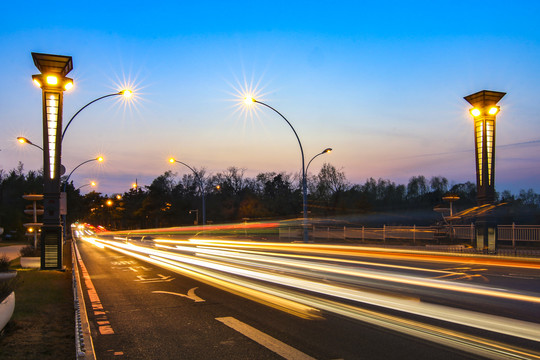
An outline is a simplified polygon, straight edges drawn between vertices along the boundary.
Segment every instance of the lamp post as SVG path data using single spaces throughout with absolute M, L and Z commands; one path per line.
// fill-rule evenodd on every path
M 35 144 L 28 139 L 24 137 L 17 137 L 17 141 L 22 144 L 26 144 L 25 143 L 33 146 L 41 150 L 41 151 L 45 151 L 44 150 L 42 147 Z
M 331 152 L 334 149 L 330 148 L 326 148 L 320 153 L 316 155 L 309 161 L 307 166 L 306 167 L 306 175 L 307 177 L 308 169 L 312 161 L 317 157 L 324 154 Z
M 68 128 L 77 115 L 83 110 L 90 105 L 102 99 L 107 98 L 113 96 L 118 96 L 120 95 L 125 97 L 126 98 L 130 98 L 133 94 L 131 90 L 124 89 L 124 90 L 119 91 L 119 92 L 106 95 L 99 97 L 91 101 L 78 110 L 71 118 L 68 122 L 62 133 L 61 139 L 63 142 L 63 139 Z
M 97 186 L 97 183 L 93 181 L 87 184 L 85 184 L 77 188 L 76 190 L 79 190 L 84 187 L 89 186 L 93 187 Z
M 73 80 L 65 76 L 73 69 L 72 57 L 68 56 L 32 53 L 33 60 L 40 73 L 32 76 L 34 83 L 42 89 L 43 135 L 44 206 L 43 223 L 41 239 L 41 269 L 62 269 L 63 243 L 63 237 L 60 219 L 60 179 L 61 149 L 61 137 L 63 106 L 63 92 L 73 87 Z
M 204 184 L 203 184 L 202 180 L 197 172 L 191 167 L 185 163 L 184 163 L 173 158 L 170 158 L 169 161 L 171 163 L 178 163 L 183 165 L 189 168 L 194 174 L 199 183 L 202 199 L 202 224 L 205 225 L 206 223 L 206 212 Z M 197 218 L 198 216 L 198 211 L 197 213 Z
M 494 185 L 495 165 L 495 142 L 496 116 L 501 109 L 497 104 L 507 93 L 485 90 L 463 97 L 473 108 L 469 110 L 474 119 L 475 152 L 476 160 L 477 200 L 479 205 L 485 205 L 495 202 L 495 189 Z M 476 227 L 476 249 L 492 253 L 496 252 L 497 233 L 495 221 L 489 215 L 483 215 L 477 220 Z
M 69 174 L 65 180 L 63 184 L 63 189 L 61 193 L 60 200 L 60 213 L 62 218 L 64 239 L 67 235 L 67 196 L 66 191 L 67 185 L 71 176 L 77 169 L 83 165 L 93 161 L 103 162 L 104 158 L 101 156 L 95 158 L 87 160 L 81 163 L 74 168 Z
M 64 192 L 66 191 L 66 187 L 68 183 L 71 176 L 75 171 L 76 170 L 83 165 L 87 164 L 87 163 L 95 161 L 102 162 L 104 161 L 104 158 L 102 156 L 98 156 L 98 157 L 87 160 L 83 162 L 78 165 L 70 172 L 68 176 L 64 182 L 63 186 L 63 190 Z M 90 184 L 82 185 L 84 186 L 94 184 L 93 186 L 96 184 L 93 182 Z
M 257 100 L 251 97 L 246 97 L 244 100 L 245 104 L 248 105 L 252 103 L 257 103 L 262 105 L 272 110 L 276 113 L 282 118 L 283 118 L 292 130 L 298 142 L 300 148 L 302 164 L 302 194 L 303 198 L 302 202 L 303 206 L 303 238 L 304 242 L 308 241 L 307 214 L 307 181 L 306 176 L 307 168 L 311 162 L 314 158 L 332 150 L 329 148 L 325 149 L 324 151 L 318 154 L 311 159 L 306 168 L 305 164 L 305 160 L 303 148 L 300 140 L 298 135 L 292 124 L 286 119 L 287 118 L 274 108 L 267 104 L 263 102 Z

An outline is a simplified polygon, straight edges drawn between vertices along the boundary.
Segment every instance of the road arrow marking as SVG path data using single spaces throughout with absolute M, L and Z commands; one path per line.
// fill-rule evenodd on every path
M 195 290 L 199 287 L 194 287 L 188 291 L 187 295 L 178 293 L 163 291 L 154 291 L 151 293 L 157 293 L 168 294 L 183 297 L 193 300 L 195 302 L 205 302 L 205 300 L 199 297 L 195 294 Z
M 133 280 L 135 281 L 143 283 L 150 283 L 165 282 L 169 282 L 175 279 L 169 276 L 165 276 L 161 274 L 158 274 L 158 278 L 145 278 L 143 275 L 139 275 L 137 276 L 138 280 Z

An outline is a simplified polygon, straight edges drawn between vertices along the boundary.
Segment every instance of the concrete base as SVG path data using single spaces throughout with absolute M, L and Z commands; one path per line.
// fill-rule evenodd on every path
M 20 260 L 20 264 L 22 268 L 40 268 L 41 266 L 41 257 L 21 257 Z
M 10 320 L 13 314 L 15 306 L 15 294 L 13 291 L 5 300 L 0 303 L 0 332 Z

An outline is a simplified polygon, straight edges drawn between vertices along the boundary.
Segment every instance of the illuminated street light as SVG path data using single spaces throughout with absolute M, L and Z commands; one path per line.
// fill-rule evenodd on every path
M 290 122 L 278 111 L 276 109 L 265 103 L 257 100 L 249 95 L 244 98 L 244 103 L 248 106 L 254 103 L 260 104 L 272 110 L 285 120 L 292 130 L 298 142 L 300 148 L 302 163 L 302 176 L 303 214 L 303 238 L 306 243 L 308 240 L 307 215 L 307 187 L 306 172 L 305 159 L 302 145 L 298 135 L 296 131 Z M 321 153 L 315 156 L 316 157 L 332 150 L 328 148 Z M 310 162 L 314 159 L 312 158 Z
M 495 144 L 496 116 L 501 109 L 497 104 L 507 93 L 484 90 L 464 97 L 467 102 L 473 106 L 470 112 L 474 119 L 475 148 L 476 162 L 477 197 L 478 205 L 492 204 L 495 200 L 495 188 L 494 184 L 495 174 Z M 476 241 L 477 249 L 490 252 L 496 252 L 496 223 L 486 215 L 477 220 L 476 232 Z
M 97 183 L 93 181 L 92 182 L 85 184 L 81 186 L 74 190 L 76 190 L 76 191 L 82 188 L 87 186 L 96 187 L 97 185 Z
M 88 103 L 77 111 L 68 122 L 62 133 L 61 139 L 63 140 L 63 139 L 68 128 L 71 123 L 80 112 L 90 105 L 102 99 L 113 96 L 124 96 L 124 98 L 128 99 L 132 97 L 133 93 L 131 90 L 125 89 L 116 93 L 108 94 L 95 99 Z
M 43 151 L 43 148 L 35 144 L 28 139 L 24 137 L 17 137 L 17 141 L 22 144 L 28 144 L 33 146 Z
M 33 82 L 42 89 L 43 136 L 43 150 L 44 206 L 43 223 L 41 239 L 41 269 L 63 269 L 63 235 L 60 217 L 61 136 L 63 107 L 63 92 L 73 87 L 73 80 L 65 76 L 73 69 L 72 56 L 67 56 L 36 53 L 32 53 L 34 64 L 41 73 L 32 76 Z
M 308 174 L 308 170 L 311 163 L 315 158 L 321 155 L 331 152 L 334 149 L 330 148 L 326 148 L 320 153 L 316 155 L 309 161 L 307 166 L 306 167 L 306 175 Z
M 94 161 L 103 162 L 104 160 L 105 159 L 101 156 L 98 156 L 98 157 L 87 160 L 83 162 L 78 165 L 70 172 L 68 176 L 64 182 L 63 190 L 66 191 L 66 189 L 67 183 L 68 183 L 71 176 L 74 172 L 76 170 L 83 165 Z
M 205 225 L 206 223 L 205 194 L 204 185 L 202 180 L 199 175 L 193 168 L 186 164 L 173 158 L 170 158 L 169 161 L 171 163 L 178 163 L 183 165 L 190 169 L 194 174 L 199 183 L 202 199 L 202 224 Z

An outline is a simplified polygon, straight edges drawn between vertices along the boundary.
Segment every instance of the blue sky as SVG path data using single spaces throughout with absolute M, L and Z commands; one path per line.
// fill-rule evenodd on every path
M 15 143 L 16 136 L 26 136 L 39 145 L 42 141 L 40 90 L 32 86 L 31 75 L 38 73 L 32 62 L 31 51 L 73 56 L 75 88 L 64 96 L 64 121 L 89 101 L 129 85 L 137 91 L 135 101 L 128 105 L 113 97 L 97 102 L 81 112 L 70 127 L 63 144 L 63 163 L 69 171 L 85 160 L 103 154 L 106 163 L 84 165 L 71 177 L 77 187 L 96 179 L 99 192 L 125 192 L 136 178 L 143 186 L 170 168 L 180 175 L 190 170 L 168 164 L 170 155 L 197 168 L 205 167 L 212 174 L 233 166 L 245 168 L 247 177 L 269 171 L 300 172 L 300 153 L 293 133 L 278 115 L 260 106 L 255 113 L 243 111 L 239 94 L 248 88 L 288 118 L 298 132 L 308 159 L 328 146 L 335 151 L 315 160 L 309 170 L 314 175 L 325 161 L 343 170 L 351 183 L 362 183 L 371 176 L 405 184 L 412 175 L 443 176 L 454 182 L 474 181 L 473 128 L 464 96 L 484 89 L 507 92 L 497 119 L 496 190 L 532 188 L 540 193 L 540 118 L 540 29 L 540 3 L 533 1 L 462 1 L 362 2 L 207 2 L 199 4 L 174 1 L 146 2 L 55 2 L 56 9 L 45 8 L 52 4 L 28 1 L 23 4 L 5 3 L 0 18 L 1 65 L 4 81 L 0 88 L 0 168 L 12 169 L 22 160 L 26 170 L 41 168 L 42 159 L 37 149 Z

